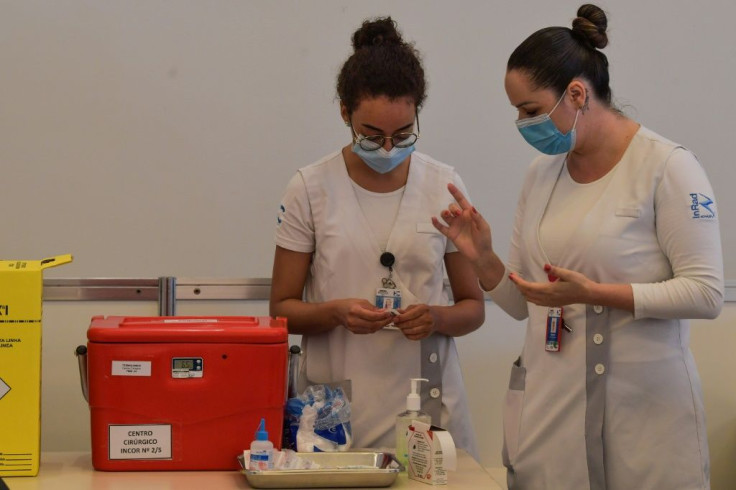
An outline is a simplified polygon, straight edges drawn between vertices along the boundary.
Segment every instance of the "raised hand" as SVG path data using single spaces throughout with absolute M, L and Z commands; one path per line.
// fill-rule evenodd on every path
M 471 204 L 456 186 L 450 183 L 447 188 L 456 202 L 441 212 L 441 216 L 447 225 L 443 224 L 438 218 L 432 216 L 432 222 L 436 229 L 453 242 L 458 249 L 471 263 L 476 264 L 483 260 L 484 255 L 493 254 L 491 231 L 489 224 Z

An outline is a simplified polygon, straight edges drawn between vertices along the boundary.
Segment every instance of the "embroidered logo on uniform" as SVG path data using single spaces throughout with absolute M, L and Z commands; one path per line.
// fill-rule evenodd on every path
M 286 211 L 284 204 L 280 204 L 279 209 L 277 216 L 277 225 L 280 226 L 283 220 L 283 217 Z
M 692 217 L 696 219 L 703 218 L 715 218 L 715 211 L 712 209 L 713 201 L 710 197 L 700 193 L 690 193 L 691 203 L 690 208 L 692 212 Z

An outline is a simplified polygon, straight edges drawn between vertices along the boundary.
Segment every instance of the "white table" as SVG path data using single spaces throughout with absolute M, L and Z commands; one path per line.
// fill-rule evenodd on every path
M 189 471 L 167 472 L 109 472 L 95 471 L 92 466 L 90 453 L 85 452 L 46 452 L 41 455 L 40 471 L 37 477 L 2 477 L 10 490 L 145 490 L 151 489 L 186 490 L 209 490 L 246 489 L 250 488 L 243 474 L 236 471 Z M 437 487 L 443 489 L 503 490 L 501 486 L 471 457 L 463 451 L 458 450 L 458 471 L 448 472 L 448 485 Z M 408 479 L 406 472 L 401 472 L 390 489 L 412 489 L 429 490 L 432 486 Z

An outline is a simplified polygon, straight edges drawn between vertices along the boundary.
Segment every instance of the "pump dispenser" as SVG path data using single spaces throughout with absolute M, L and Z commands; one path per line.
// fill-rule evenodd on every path
M 408 454 L 407 441 L 408 429 L 414 419 L 431 425 L 431 416 L 427 413 L 421 410 L 421 399 L 419 393 L 419 382 L 422 381 L 428 382 L 430 380 L 423 378 L 411 378 L 411 392 L 407 395 L 406 402 L 406 410 L 396 416 L 396 459 L 406 468 L 408 464 Z
M 248 466 L 248 469 L 252 471 L 273 469 L 273 443 L 268 440 L 268 433 L 265 429 L 265 419 L 262 418 L 259 427 L 255 434 L 256 439 L 250 443 L 250 458 Z

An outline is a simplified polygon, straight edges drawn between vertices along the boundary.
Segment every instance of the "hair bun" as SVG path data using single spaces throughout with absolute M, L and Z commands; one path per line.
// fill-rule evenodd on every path
M 587 40 L 589 44 L 595 48 L 601 49 L 608 45 L 608 38 L 606 33 L 607 27 L 607 18 L 605 13 L 602 9 L 595 5 L 589 4 L 584 4 L 577 10 L 577 16 L 572 23 L 572 28 L 573 32 L 577 33 Z
M 396 27 L 396 23 L 389 17 L 363 21 L 361 28 L 356 31 L 353 36 L 352 43 L 354 50 L 358 50 L 362 48 L 390 44 L 399 45 L 403 43 L 401 36 Z

